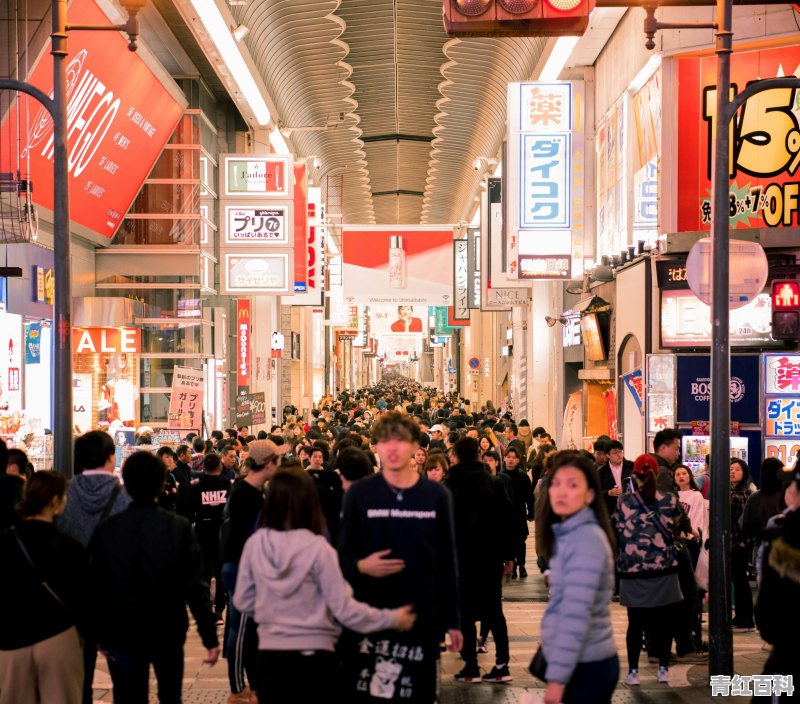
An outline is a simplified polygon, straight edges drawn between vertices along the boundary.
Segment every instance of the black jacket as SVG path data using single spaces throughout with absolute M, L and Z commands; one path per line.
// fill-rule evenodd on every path
M 210 601 L 209 586 L 203 577 L 202 560 L 199 545 L 188 521 L 151 503 L 133 503 L 124 511 L 112 517 L 98 527 L 90 548 L 91 574 L 93 593 L 92 611 L 96 618 L 97 641 L 104 647 L 132 655 L 150 653 L 155 644 L 177 645 L 184 643 L 189 623 L 186 611 L 187 603 L 193 615 L 204 646 L 209 649 L 218 645 L 215 620 Z
M 603 497 L 607 507 L 609 517 L 613 516 L 617 510 L 618 498 L 615 496 L 609 496 L 608 492 L 616 486 L 614 476 L 610 466 L 610 462 L 606 462 L 598 471 Z M 634 463 L 624 458 L 622 467 L 621 486 L 623 494 L 630 490 L 630 484 L 628 480 L 632 475 Z
M 502 471 L 511 478 L 511 495 L 513 524 L 514 530 L 518 536 L 527 536 L 529 532 L 527 522 L 534 520 L 534 502 L 532 484 L 526 472 L 518 467 L 512 470 L 506 468 Z
M 0 533 L 0 562 L 3 566 L 4 579 L 0 579 L 0 598 L 6 607 L 0 634 L 0 650 L 10 650 L 29 646 L 54 636 L 75 625 L 85 634 L 86 628 L 88 577 L 88 563 L 86 551 L 77 541 L 56 529 L 52 523 L 38 520 L 27 520 L 19 523 L 14 529 Z M 33 569 L 17 543 L 14 533 L 18 535 L 34 564 Z M 63 605 L 42 586 L 43 579 L 63 603 Z
M 760 592 L 755 607 L 755 618 L 760 634 L 764 641 L 773 645 L 773 649 L 764 667 L 765 674 L 793 675 L 796 682 L 800 677 L 800 661 L 797 657 L 797 635 L 800 631 L 800 611 L 796 606 L 800 601 L 800 509 L 789 512 L 776 528 L 763 534 L 765 544 Z
M 0 531 L 1 531 L 15 524 L 18 520 L 14 508 L 16 503 L 20 500 L 24 486 L 24 481 L 19 477 L 3 473 L 0 476 Z
M 176 461 L 176 468 L 171 472 L 177 483 L 177 511 L 179 515 L 189 517 L 188 497 L 191 486 L 191 467 L 187 464 L 180 461 Z
M 188 518 L 196 524 L 196 529 L 205 535 L 214 535 L 214 540 L 218 540 L 219 529 L 222 523 L 225 507 L 228 500 L 231 488 L 231 483 L 224 474 L 214 475 L 204 474 L 197 483 L 191 486 L 188 498 Z
M 667 463 L 665 459 L 654 453 L 650 454 L 656 459 L 658 466 L 658 473 L 656 479 L 656 487 L 659 492 L 663 494 L 670 493 L 678 493 L 674 483 L 674 466 Z
M 314 482 L 319 495 L 322 512 L 325 519 L 331 544 L 335 547 L 338 543 L 339 526 L 343 495 L 343 488 L 340 475 L 331 469 L 307 470 Z
M 443 482 L 452 494 L 457 556 L 462 602 L 466 607 L 469 595 L 479 597 L 487 592 L 491 593 L 499 587 L 503 560 L 513 560 L 512 505 L 502 481 L 489 473 L 481 462 L 476 461 L 452 466 Z

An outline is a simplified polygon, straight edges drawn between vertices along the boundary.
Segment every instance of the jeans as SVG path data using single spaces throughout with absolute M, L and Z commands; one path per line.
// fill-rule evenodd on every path
M 562 699 L 562 704 L 610 704 L 613 693 L 618 681 L 620 669 L 618 657 L 615 655 L 607 659 L 593 662 L 579 663 L 576 667 L 565 689 Z
M 232 693 L 239 693 L 245 689 L 245 670 L 252 690 L 256 691 L 254 684 L 258 646 L 255 622 L 247 616 L 240 613 L 234 606 L 232 601 L 239 567 L 238 563 L 224 563 L 222 567 L 222 580 L 228 595 L 228 604 L 225 643 L 225 654 L 228 664 L 229 685 Z
M 113 696 L 114 704 L 148 704 L 149 667 L 152 662 L 157 682 L 159 704 L 182 704 L 182 686 L 184 667 L 183 643 L 172 645 L 154 645 L 154 649 L 147 655 L 132 656 L 113 650 L 108 656 L 109 671 L 113 684 Z
M 748 547 L 733 547 L 731 553 L 731 569 L 735 614 L 733 621 L 734 627 L 752 627 L 754 623 L 753 602 L 747 571 L 750 552 Z

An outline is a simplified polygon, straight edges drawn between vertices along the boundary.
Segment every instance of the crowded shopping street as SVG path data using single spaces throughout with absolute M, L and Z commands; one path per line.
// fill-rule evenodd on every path
M 0 0 L 0 598 L 6 607 L 0 633 L 0 704 L 355 704 L 388 701 L 412 704 L 653 704 L 791 701 L 800 670 L 800 5 L 762 0 Z

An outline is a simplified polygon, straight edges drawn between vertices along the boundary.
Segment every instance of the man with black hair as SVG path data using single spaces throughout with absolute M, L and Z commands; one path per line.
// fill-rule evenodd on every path
M 189 624 L 186 611 L 188 605 L 196 621 L 199 634 L 207 652 L 204 662 L 213 665 L 219 658 L 218 642 L 207 582 L 203 578 L 200 548 L 186 519 L 158 508 L 156 501 L 162 489 L 166 473 L 164 463 L 149 452 L 140 451 L 126 459 L 122 472 L 126 489 L 133 501 L 127 509 L 113 516 L 98 528 L 92 542 L 90 554 L 94 613 L 103 616 L 97 620 L 98 643 L 107 657 L 116 704 L 139 704 L 148 700 L 149 671 L 151 663 L 155 671 L 160 702 L 181 702 L 184 666 L 183 648 Z M 142 568 L 142 555 L 147 555 L 147 569 Z
M 629 487 L 629 480 L 633 471 L 633 462 L 624 458 L 624 446 L 619 440 L 611 440 L 605 446 L 605 451 L 609 461 L 598 467 L 598 472 L 604 499 L 607 507 L 609 516 L 615 516 L 619 496 L 627 491 Z
M 160 507 L 173 512 L 177 512 L 178 490 L 177 481 L 173 473 L 176 468 L 176 458 L 175 453 L 169 446 L 161 446 L 156 454 L 163 462 L 167 470 L 164 487 L 158 501 Z
M 606 435 L 599 435 L 593 443 L 593 451 L 596 467 L 599 468 L 608 462 L 608 448 L 611 438 Z
M 309 450 L 309 463 L 307 470 L 311 476 L 317 489 L 323 514 L 325 518 L 331 544 L 336 547 L 338 537 L 343 491 L 341 479 L 337 473 L 327 467 L 330 455 L 327 444 L 318 440 Z
M 191 449 L 186 444 L 177 446 L 175 451 L 176 457 L 176 466 L 172 473 L 177 483 L 177 511 L 179 515 L 187 516 L 188 510 L 186 505 L 191 484 Z
M 665 493 L 676 493 L 674 482 L 674 468 L 680 459 L 681 453 L 681 434 L 679 430 L 672 428 L 667 428 L 656 433 L 653 443 L 654 450 L 653 455 L 656 459 L 659 467 L 656 483 L 657 492 Z
M 14 506 L 21 499 L 25 482 L 21 476 L 7 472 L 8 450 L 5 441 L 0 439 L 0 532 L 14 525 L 18 521 Z
M 360 449 L 354 446 L 348 446 L 342 448 L 337 454 L 336 463 L 336 467 L 341 477 L 343 492 L 345 492 L 356 482 L 374 473 L 374 467 L 367 453 Z
M 206 443 L 201 436 L 197 436 L 192 441 L 192 452 L 190 466 L 192 479 L 197 479 L 202 475 L 204 459 L 206 451 Z
M 450 469 L 444 481 L 452 496 L 457 553 L 464 643 L 461 653 L 466 665 L 455 677 L 456 681 L 471 683 L 487 682 L 498 683 L 512 680 L 508 667 L 510 657 L 507 625 L 502 610 L 502 579 L 504 574 L 510 574 L 514 564 L 514 550 L 511 538 L 511 503 L 501 481 L 489 473 L 478 457 L 479 446 L 475 438 L 462 438 L 454 445 L 453 450 L 457 461 Z M 475 621 L 479 621 L 491 629 L 496 645 L 496 665 L 482 679 L 477 661 Z M 487 525 L 493 526 L 491 531 L 486 530 Z
M 504 457 L 505 467 L 503 472 L 509 476 L 511 483 L 512 514 L 514 543 L 514 556 L 515 564 L 511 574 L 511 579 L 522 578 L 527 578 L 528 574 L 526 568 L 526 541 L 529 534 L 528 522 L 534 520 L 534 502 L 531 482 L 522 464 L 521 449 L 516 444 L 506 450 Z
M 210 584 L 212 576 L 215 580 L 215 589 L 214 600 L 217 619 L 221 621 L 226 601 L 225 592 L 221 577 L 221 563 L 219 534 L 223 519 L 223 515 L 232 483 L 222 473 L 221 458 L 213 452 L 204 458 L 204 473 L 198 482 L 191 487 L 188 499 L 190 520 L 194 523 L 195 533 L 201 548 L 206 578 Z
M 224 434 L 219 430 L 215 430 L 211 432 L 210 437 L 212 444 L 215 448 L 224 440 Z
M 438 687 L 437 676 L 440 638 L 443 631 L 450 633 L 450 650 L 461 651 L 464 640 L 459 629 L 458 584 L 452 523 L 452 502 L 446 489 L 421 477 L 412 466 L 412 456 L 418 445 L 419 429 L 413 419 L 398 412 L 391 411 L 384 414 L 372 429 L 383 471 L 354 483 L 345 495 L 339 541 L 339 555 L 343 573 L 354 590 L 355 597 L 374 606 L 391 608 L 412 602 L 418 617 L 414 627 L 409 633 L 381 632 L 368 637 L 345 632 L 338 648 L 343 659 L 343 692 L 341 701 L 351 704 L 395 698 L 415 704 L 431 704 L 436 700 Z M 375 689 L 370 684 L 381 679 L 386 683 Z

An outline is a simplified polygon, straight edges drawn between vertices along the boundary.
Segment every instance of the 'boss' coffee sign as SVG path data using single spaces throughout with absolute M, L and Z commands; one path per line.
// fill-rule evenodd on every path
M 694 420 L 709 420 L 709 414 L 711 393 L 710 358 L 705 355 L 686 355 L 677 357 L 677 423 L 688 423 Z M 759 424 L 759 372 L 758 357 L 754 355 L 733 355 L 731 359 L 730 394 L 731 408 L 731 420 L 746 424 Z

